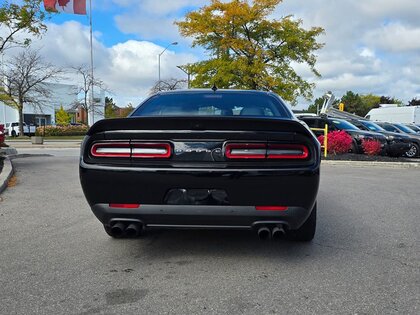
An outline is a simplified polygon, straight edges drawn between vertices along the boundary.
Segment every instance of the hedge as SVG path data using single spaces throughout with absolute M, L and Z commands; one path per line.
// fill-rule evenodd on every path
M 45 137 L 52 136 L 82 136 L 86 134 L 88 130 L 88 127 L 84 125 L 78 125 L 76 126 L 70 125 L 66 126 L 45 126 L 45 135 L 44 132 L 44 127 L 38 127 L 36 130 L 36 135 L 39 136 L 47 136 Z

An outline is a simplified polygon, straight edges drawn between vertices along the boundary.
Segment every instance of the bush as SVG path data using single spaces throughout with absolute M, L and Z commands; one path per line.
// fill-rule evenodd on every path
M 324 145 L 324 135 L 321 135 L 317 137 L 318 140 L 321 145 Z
M 379 141 L 375 140 L 363 140 L 362 142 L 362 146 L 364 153 L 370 156 L 379 155 L 382 149 L 381 148 L 381 144 Z
M 353 141 L 351 136 L 344 131 L 333 131 L 328 133 L 328 142 L 327 144 L 328 146 L 327 150 L 329 154 L 335 154 L 333 155 L 348 153 L 351 148 Z
M 76 126 L 70 125 L 66 126 L 45 126 L 45 135 L 46 137 L 51 136 L 83 136 L 87 133 L 88 129 L 88 127 L 84 125 L 78 125 Z M 44 127 L 38 127 L 36 130 L 36 136 L 43 136 L 44 134 Z

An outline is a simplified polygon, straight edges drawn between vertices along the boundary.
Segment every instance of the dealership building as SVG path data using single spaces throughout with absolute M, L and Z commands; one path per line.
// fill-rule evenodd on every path
M 72 123 L 83 122 L 87 114 L 89 126 L 95 122 L 104 118 L 105 98 L 105 94 L 103 90 L 99 91 L 95 90 L 95 107 L 94 105 L 95 110 L 88 113 L 86 113 L 80 105 L 79 106 L 81 97 L 78 93 L 78 87 L 75 85 L 56 83 L 45 83 L 51 94 L 49 98 L 41 101 L 41 104 L 36 106 L 29 104 L 24 104 L 23 115 L 24 113 L 24 122 L 28 124 L 34 124 L 38 126 L 45 125 L 55 125 L 55 115 L 61 106 L 72 116 Z M 19 122 L 18 110 L 12 107 L 6 105 L 0 101 L 0 124 Z

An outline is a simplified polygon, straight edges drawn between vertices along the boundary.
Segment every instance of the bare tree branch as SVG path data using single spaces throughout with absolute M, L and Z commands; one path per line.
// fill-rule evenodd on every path
M 25 50 L 7 62 L 6 61 L 4 69 L 0 69 L 1 85 L 3 87 L 0 91 L 0 99 L 8 105 L 17 109 L 19 114 L 19 126 L 20 134 L 23 134 L 23 109 L 25 104 L 28 105 L 36 106 L 42 110 L 42 103 L 51 96 L 51 91 L 45 83 L 57 80 L 64 73 L 63 69 L 55 67 L 50 63 L 44 62 L 37 51 L 29 50 Z
M 96 113 L 104 114 L 100 110 L 99 112 L 92 102 L 89 99 L 89 94 L 95 86 L 101 90 L 110 91 L 102 80 L 96 78 L 92 78 L 91 70 L 89 66 L 83 65 L 71 67 L 72 71 L 81 78 L 80 85 L 76 88 L 75 92 L 78 94 L 82 94 L 83 96 L 82 102 L 75 104 L 78 108 L 80 105 L 87 114 L 93 110 L 95 114 Z M 87 121 L 84 122 L 87 124 Z
M 187 80 L 183 79 L 170 78 L 170 79 L 158 81 L 155 84 L 151 89 L 150 92 L 151 95 L 159 92 L 160 91 L 165 91 L 183 89 L 187 87 Z

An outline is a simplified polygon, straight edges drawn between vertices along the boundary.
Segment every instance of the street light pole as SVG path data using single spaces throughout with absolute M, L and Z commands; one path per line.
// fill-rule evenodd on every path
M 182 66 L 177 66 L 177 68 L 178 68 L 186 74 L 187 74 L 187 86 L 189 90 L 190 88 L 190 80 L 191 72 L 188 71 L 184 69 L 186 68 Z
M 163 51 L 158 55 L 158 89 L 160 92 L 161 84 L 161 57 L 166 50 L 171 46 L 173 45 L 177 45 L 179 43 L 177 42 L 172 42 L 171 44 L 167 45 Z

